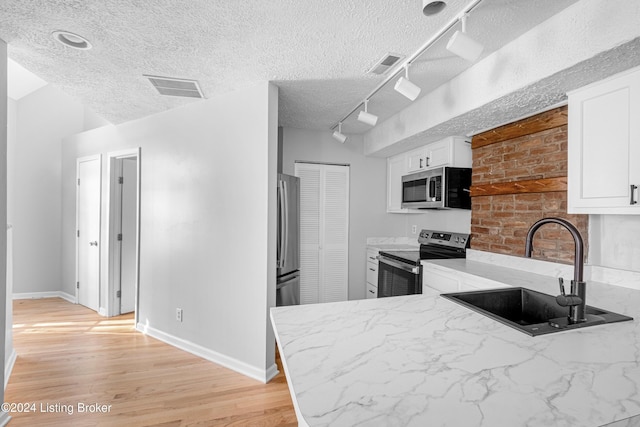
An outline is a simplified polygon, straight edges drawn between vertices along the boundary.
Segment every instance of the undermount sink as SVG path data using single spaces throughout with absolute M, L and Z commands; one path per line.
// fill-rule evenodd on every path
M 601 324 L 633 320 L 633 318 L 587 305 L 586 310 L 586 321 L 579 323 L 569 323 L 569 308 L 558 305 L 554 296 L 524 288 L 518 287 L 441 294 L 441 296 L 529 335 L 534 336 L 562 331 L 569 329 L 581 328 Z

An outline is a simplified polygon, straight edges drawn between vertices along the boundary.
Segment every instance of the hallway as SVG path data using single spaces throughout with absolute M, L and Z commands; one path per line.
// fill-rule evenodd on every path
M 17 405 L 27 404 L 23 412 L 12 412 L 10 426 L 52 426 L 56 425 L 85 426 L 293 426 L 297 424 L 286 381 L 278 358 L 280 374 L 268 384 L 263 384 L 135 331 L 133 314 L 110 318 L 102 317 L 87 308 L 57 298 L 14 301 L 14 342 L 18 357 L 5 394 L 5 401 Z

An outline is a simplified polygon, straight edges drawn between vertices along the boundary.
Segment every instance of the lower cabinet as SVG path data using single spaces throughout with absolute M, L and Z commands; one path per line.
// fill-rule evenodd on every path
M 367 281 L 366 286 L 366 298 L 377 298 L 378 270 L 378 262 L 377 258 L 379 251 L 376 249 L 367 249 L 366 276 Z
M 441 293 L 445 293 L 458 292 L 509 287 L 507 285 L 477 276 L 475 276 L 437 265 L 427 263 L 423 263 L 423 289 L 430 288 Z

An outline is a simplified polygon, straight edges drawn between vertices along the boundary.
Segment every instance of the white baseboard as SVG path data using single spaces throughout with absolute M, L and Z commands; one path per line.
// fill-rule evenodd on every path
M 145 334 L 185 351 L 217 364 L 233 370 L 239 373 L 262 382 L 267 383 L 279 373 L 275 364 L 265 370 L 260 369 L 246 363 L 219 353 L 188 341 L 166 333 L 144 324 L 138 323 L 136 329 Z
M 14 366 L 17 358 L 17 352 L 13 348 L 7 362 L 5 366 L 4 379 L 4 389 L 6 390 L 7 385 Z
M 46 292 L 20 293 L 13 293 L 12 296 L 14 300 L 25 299 L 33 299 L 52 298 L 56 298 L 56 297 L 64 299 L 72 303 L 77 304 L 76 297 L 65 292 L 61 291 L 50 291 Z

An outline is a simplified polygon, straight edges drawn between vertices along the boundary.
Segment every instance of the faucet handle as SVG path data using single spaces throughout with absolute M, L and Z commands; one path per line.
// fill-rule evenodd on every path
M 560 291 L 562 296 L 563 296 L 567 295 L 565 294 L 564 281 L 562 277 L 560 277 L 558 278 Z

